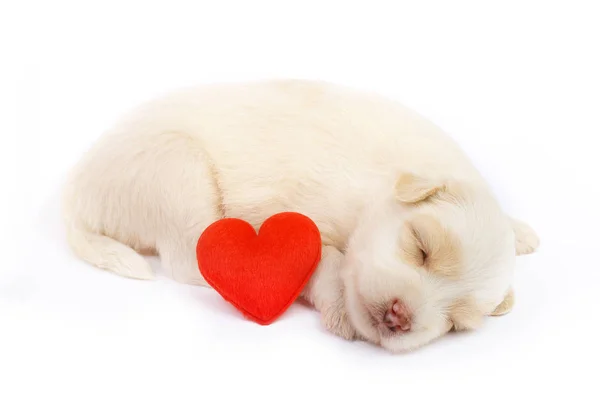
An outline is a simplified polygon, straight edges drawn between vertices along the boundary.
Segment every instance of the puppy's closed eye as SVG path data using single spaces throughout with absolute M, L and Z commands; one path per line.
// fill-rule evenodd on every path
M 417 235 L 412 225 L 406 222 L 403 227 L 403 231 L 401 235 L 400 252 L 401 258 L 408 264 L 416 266 L 424 267 L 427 261 L 428 257 L 427 253 Z
M 427 215 L 419 215 L 404 224 L 401 239 L 400 250 L 402 259 L 407 263 L 412 265 L 427 268 L 429 272 L 448 277 L 457 277 L 460 272 L 461 259 L 460 254 L 460 245 L 458 239 L 450 232 L 441 225 L 437 219 Z

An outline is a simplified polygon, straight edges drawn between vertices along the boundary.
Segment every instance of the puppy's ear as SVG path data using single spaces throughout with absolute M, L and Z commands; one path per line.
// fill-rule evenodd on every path
M 534 230 L 527 224 L 523 222 L 513 218 L 509 218 L 515 234 L 515 239 L 516 255 L 523 255 L 532 253 L 539 247 L 540 241 L 538 236 Z
M 396 198 L 399 201 L 403 203 L 415 203 L 424 200 L 439 191 L 443 189 L 444 185 L 440 182 L 420 177 L 410 173 L 402 173 L 396 182 L 395 190 Z
M 496 308 L 491 314 L 491 316 L 500 316 L 504 315 L 508 313 L 512 310 L 514 303 L 514 291 L 511 287 L 506 295 L 504 299 Z

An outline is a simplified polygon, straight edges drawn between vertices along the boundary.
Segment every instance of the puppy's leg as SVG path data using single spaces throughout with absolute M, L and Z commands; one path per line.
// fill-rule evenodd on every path
M 334 246 L 324 246 L 322 249 L 322 258 L 320 263 L 303 292 L 302 296 L 310 302 L 321 314 L 322 321 L 324 325 L 330 332 L 347 339 L 354 339 L 356 335 L 356 331 L 351 324 L 345 308 L 343 283 L 340 277 L 340 271 L 343 255 Z
M 126 276 L 147 279 L 153 275 L 149 264 L 134 250 L 155 250 L 162 259 L 162 266 L 168 276 L 182 282 L 205 285 L 197 265 L 195 247 L 200 234 L 209 224 L 223 216 L 223 202 L 218 179 L 218 172 L 202 142 L 184 132 L 159 130 L 153 133 L 145 124 L 140 130 L 134 125 L 116 128 L 119 134 L 107 135 L 84 157 L 71 176 L 64 193 L 64 215 L 71 245 L 81 258 L 100 267 Z
M 186 151 L 181 151 L 178 155 L 178 162 L 172 166 L 165 180 L 165 196 L 169 196 L 166 203 L 170 205 L 170 211 L 163 230 L 157 239 L 157 249 L 161 259 L 162 268 L 168 276 L 179 282 L 187 284 L 209 286 L 200 273 L 197 261 L 196 252 L 197 241 L 204 230 L 213 222 L 224 217 L 224 212 L 222 208 L 222 197 L 219 186 L 218 175 L 207 154 L 201 148 L 196 147 L 194 152 L 189 151 L 191 145 L 187 144 Z
M 193 285 L 209 286 L 204 279 L 198 267 L 198 261 L 196 255 L 196 246 L 203 231 L 213 222 L 221 218 L 221 213 L 216 210 L 214 204 L 207 195 L 210 191 L 207 186 L 195 194 L 190 193 L 190 197 L 186 199 L 179 199 L 178 206 L 183 209 L 188 208 L 184 218 L 175 218 L 169 223 L 170 227 L 164 233 L 157 242 L 157 247 L 163 269 L 168 276 L 178 282 Z
M 204 229 L 211 223 L 207 221 L 198 225 L 198 229 L 193 229 L 186 233 L 185 231 L 173 232 L 172 236 L 161 241 L 159 245 L 159 251 L 162 267 L 166 274 L 177 282 L 194 285 L 209 286 L 199 271 L 196 254 L 196 245 L 199 237 Z
M 540 242 L 539 238 L 534 230 L 530 226 L 523 222 L 519 220 L 513 218 L 509 218 L 513 228 L 515 235 L 515 239 L 516 255 L 523 255 L 533 253 L 539 246 Z

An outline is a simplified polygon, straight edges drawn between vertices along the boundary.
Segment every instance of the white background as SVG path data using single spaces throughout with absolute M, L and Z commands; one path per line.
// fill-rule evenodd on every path
M 598 398 L 600 260 L 598 246 L 600 219 L 600 144 L 600 12 L 597 1 L 396 1 L 392 2 L 262 1 L 52 1 L 0 2 L 2 56 L 1 67 L 1 225 L 3 260 L 0 266 L 0 398 L 7 400 L 52 398 L 75 399 L 214 399 L 258 395 L 262 398 L 312 398 L 352 396 L 363 398 L 514 398 L 567 394 L 575 399 Z M 278 77 L 316 78 L 376 91 L 397 99 L 433 120 L 456 138 L 491 182 L 506 211 L 529 222 L 541 236 L 542 246 L 537 254 L 520 258 L 516 279 L 517 304 L 511 315 L 489 320 L 479 332 L 450 335 L 414 353 L 393 356 L 368 344 L 345 342 L 323 331 L 316 312 L 296 304 L 275 324 L 265 328 L 244 320 L 212 290 L 178 285 L 160 276 L 156 282 L 132 281 L 97 270 L 75 259 L 66 247 L 59 221 L 57 196 L 64 174 L 83 152 L 120 114 L 142 101 L 175 88 L 204 82 L 233 81 Z

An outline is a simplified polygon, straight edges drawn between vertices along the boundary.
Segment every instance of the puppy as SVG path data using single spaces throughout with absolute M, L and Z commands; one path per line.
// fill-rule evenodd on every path
M 64 216 L 69 244 L 77 256 L 96 266 L 130 278 L 153 279 L 153 271 L 140 253 L 159 254 L 165 274 L 182 283 L 207 286 L 197 267 L 195 248 L 199 236 L 210 223 L 225 217 L 242 218 L 258 228 L 264 220 L 278 212 L 295 211 L 309 216 L 320 229 L 323 245 L 321 263 L 302 294 L 321 314 L 326 329 L 345 338 L 363 338 L 396 353 L 420 347 L 452 329 L 476 329 L 485 316 L 508 313 L 514 300 L 511 285 L 516 255 L 530 253 L 538 246 L 538 239 L 531 227 L 504 214 L 485 181 L 458 146 L 435 125 L 391 100 L 326 83 L 291 80 L 205 86 L 173 93 L 133 110 L 92 147 L 72 172 L 64 192 Z

